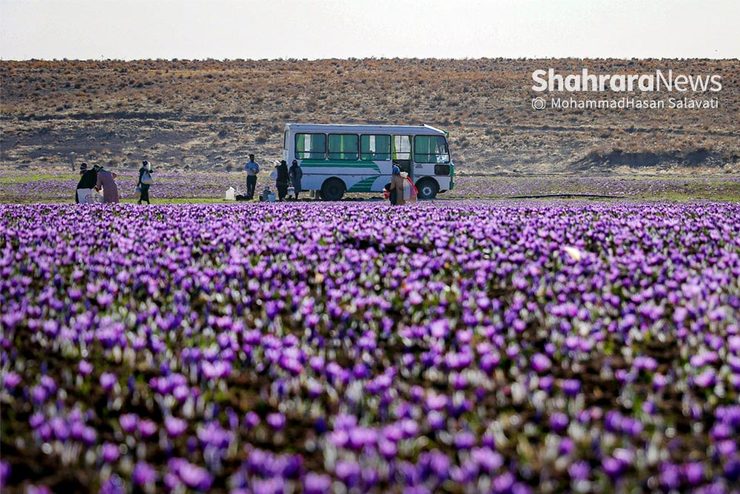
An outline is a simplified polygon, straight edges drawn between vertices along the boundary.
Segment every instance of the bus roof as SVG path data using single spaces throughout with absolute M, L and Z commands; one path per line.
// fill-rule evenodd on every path
M 354 124 L 325 124 L 303 123 L 286 123 L 286 130 L 291 130 L 295 132 L 338 133 L 346 132 L 359 133 L 387 134 L 402 135 L 440 135 L 445 136 L 447 132 L 428 125 L 376 125 Z

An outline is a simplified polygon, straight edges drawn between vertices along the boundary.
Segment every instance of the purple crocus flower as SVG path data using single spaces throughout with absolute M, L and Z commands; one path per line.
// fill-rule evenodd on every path
M 52 492 L 50 488 L 46 486 L 28 485 L 26 489 L 26 493 L 29 494 L 52 494 Z
M 561 412 L 554 412 L 550 417 L 549 423 L 551 428 L 555 431 L 559 433 L 563 432 L 567 427 L 569 423 L 569 419 L 567 415 Z
M 211 474 L 203 468 L 193 464 L 182 458 L 172 458 L 168 463 L 169 475 L 171 476 L 171 480 L 178 479 L 189 488 L 203 491 L 207 491 L 211 486 L 213 482 L 213 478 Z
M 260 418 L 258 414 L 252 411 L 245 413 L 244 423 L 247 428 L 251 429 L 257 426 L 260 422 Z
M 120 455 L 119 448 L 115 444 L 109 443 L 105 443 L 101 448 L 101 455 L 103 459 L 106 463 L 113 463 L 117 461 Z
M 126 487 L 122 479 L 117 475 L 113 474 L 102 484 L 100 489 L 99 494 L 126 494 Z
M 49 393 L 45 387 L 38 385 L 32 388 L 30 393 L 33 402 L 37 404 L 43 403 L 48 398 Z
M 501 467 L 503 464 L 503 459 L 500 454 L 487 447 L 482 447 L 480 448 L 473 448 L 471 451 L 471 457 L 481 469 L 489 474 Z
M 151 485 L 155 483 L 157 479 L 157 472 L 152 466 L 145 462 L 138 462 L 135 466 L 132 475 L 132 480 L 134 484 L 140 486 L 144 486 Z
M 21 376 L 14 372 L 9 372 L 3 376 L 3 385 L 7 390 L 11 391 L 15 389 L 19 385 L 22 380 Z
M 7 486 L 7 481 L 10 476 L 11 472 L 11 468 L 9 463 L 0 459 L 0 488 Z
M 505 493 L 510 491 L 513 486 L 515 482 L 514 476 L 510 472 L 506 472 L 494 478 L 493 477 L 492 489 L 494 493 Z
M 336 465 L 335 469 L 335 473 L 339 479 L 343 481 L 347 485 L 351 487 L 357 485 L 361 474 L 361 468 L 356 462 L 347 460 L 339 460 Z
M 92 364 L 91 364 L 85 360 L 81 360 L 78 365 L 78 369 L 79 373 L 83 376 L 87 376 L 92 373 L 93 369 L 93 368 Z
M 454 439 L 454 443 L 456 448 L 461 450 L 470 449 L 474 445 L 476 441 L 475 436 L 470 432 L 466 431 L 462 431 L 455 434 Z
M 138 425 L 138 429 L 139 433 L 143 438 L 147 438 L 152 436 L 156 433 L 158 428 L 156 423 L 153 421 L 148 419 L 144 419 L 139 421 Z
M 133 414 L 125 414 L 120 416 L 119 422 L 123 431 L 127 433 L 131 433 L 135 431 L 137 427 L 139 419 L 137 415 Z
M 611 457 L 607 457 L 602 460 L 602 467 L 605 473 L 612 478 L 619 477 L 622 473 L 624 469 L 624 464 L 619 460 L 615 458 Z
M 286 421 L 285 416 L 280 413 L 271 413 L 266 417 L 266 421 L 273 429 L 277 430 L 281 430 L 285 427 Z
M 565 379 L 562 383 L 562 388 L 565 394 L 571 397 L 575 396 L 579 393 L 581 386 L 580 380 L 575 379 Z
M 435 431 L 440 430 L 445 426 L 446 421 L 446 417 L 442 413 L 435 411 L 431 411 L 427 416 L 427 422 L 431 430 Z
M 305 494 L 323 494 L 331 491 L 331 478 L 326 475 L 309 472 L 303 480 L 303 488 Z
M 714 370 L 710 368 L 705 370 L 695 377 L 694 378 L 694 384 L 701 388 L 708 388 L 714 386 L 716 383 L 716 374 Z
M 670 463 L 666 463 L 661 466 L 660 473 L 660 482 L 663 487 L 669 489 L 674 489 L 680 486 L 680 469 L 676 466 Z
M 184 433 L 187 428 L 187 423 L 185 420 L 171 416 L 165 417 L 165 428 L 168 434 L 172 438 L 179 437 Z
M 531 362 L 532 369 L 539 373 L 543 373 L 549 371 L 552 365 L 550 358 L 543 354 L 537 353 L 532 357 Z
M 701 463 L 694 462 L 685 464 L 682 469 L 685 477 L 687 481 L 690 485 L 698 485 L 704 479 L 705 475 L 704 468 Z
M 571 478 L 571 479 L 579 481 L 588 479 L 590 474 L 590 468 L 587 462 L 583 461 L 577 461 L 570 465 L 568 472 Z
M 117 378 L 115 374 L 109 372 L 101 373 L 100 380 L 100 385 L 106 392 L 110 392 L 114 387 L 117 382 Z
M 213 480 L 210 474 L 205 469 L 189 463 L 184 463 L 179 468 L 179 475 L 185 485 L 189 487 L 205 491 L 209 489 Z

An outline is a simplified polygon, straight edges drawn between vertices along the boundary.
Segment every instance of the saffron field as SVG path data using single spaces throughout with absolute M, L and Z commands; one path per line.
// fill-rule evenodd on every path
M 313 203 L 151 206 L 0 205 L 0 485 L 9 491 L 309 493 L 333 492 L 614 492 L 665 491 L 736 492 L 740 481 L 740 326 L 740 206 L 736 203 L 555 203 L 443 201 L 395 208 L 379 203 Z

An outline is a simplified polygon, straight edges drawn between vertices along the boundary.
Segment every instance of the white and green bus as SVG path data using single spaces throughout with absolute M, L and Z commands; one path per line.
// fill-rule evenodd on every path
M 438 193 L 450 190 L 454 187 L 454 165 L 451 160 L 445 132 L 430 126 L 364 125 L 345 125 L 289 123 L 285 126 L 283 158 L 290 164 L 295 158 L 303 169 L 302 189 L 312 191 L 325 200 L 340 200 L 346 192 L 381 192 L 390 181 L 393 164 L 408 173 L 417 186 L 419 199 L 434 199 Z

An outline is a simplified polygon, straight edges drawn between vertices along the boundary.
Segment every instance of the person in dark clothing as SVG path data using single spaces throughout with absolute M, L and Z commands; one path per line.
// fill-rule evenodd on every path
M 397 205 L 402 204 L 403 198 L 403 180 L 400 174 L 401 172 L 399 167 L 393 164 L 392 171 L 392 175 L 390 184 L 389 189 L 389 199 L 391 205 Z
M 97 172 L 99 168 L 96 166 L 91 169 L 88 169 L 88 164 L 83 162 L 80 166 L 80 171 L 81 177 L 77 185 L 75 197 L 75 203 L 89 203 L 93 202 L 91 197 L 93 189 L 94 189 L 97 181 Z
M 253 199 L 256 187 L 257 181 L 257 176 L 260 170 L 259 164 L 255 162 L 255 158 L 254 154 L 249 154 L 249 162 L 246 163 L 244 168 L 247 175 L 246 181 L 247 191 L 247 197 L 249 200 Z
M 280 163 L 277 167 L 276 186 L 278 194 L 278 200 L 283 201 L 287 195 L 289 184 L 289 173 L 286 161 L 282 159 Z
M 149 193 L 149 189 L 152 182 L 152 175 L 151 177 L 152 169 L 151 164 L 146 160 L 142 161 L 142 166 L 139 170 L 139 179 L 137 185 L 140 191 L 140 197 L 138 201 L 138 204 L 145 202 L 150 205 Z
M 291 166 L 289 170 L 289 175 L 291 183 L 294 189 L 295 200 L 298 200 L 299 193 L 301 192 L 301 182 L 303 174 L 302 170 L 297 161 L 298 160 L 293 160 Z

